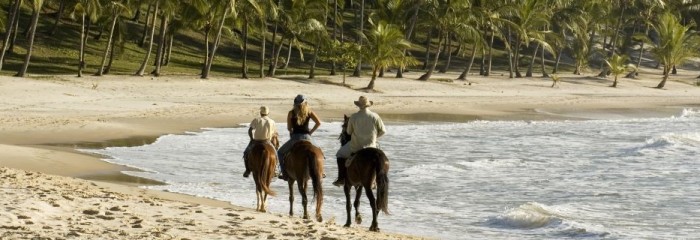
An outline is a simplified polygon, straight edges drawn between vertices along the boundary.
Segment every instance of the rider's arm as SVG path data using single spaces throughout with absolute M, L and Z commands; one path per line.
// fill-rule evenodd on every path
M 319 128 L 321 124 L 319 119 L 316 114 L 312 111 L 311 111 L 309 115 L 309 117 L 313 120 L 315 124 L 312 129 L 311 129 L 309 134 L 311 135 L 312 134 Z
M 253 139 L 253 128 L 251 127 L 249 127 L 248 132 L 249 139 L 252 141 Z
M 376 127 L 377 129 L 377 137 L 380 137 L 384 135 L 385 133 L 385 127 L 381 118 L 377 117 Z
M 292 116 L 293 112 L 291 111 L 288 112 L 287 121 L 287 129 L 291 136 L 292 128 Z

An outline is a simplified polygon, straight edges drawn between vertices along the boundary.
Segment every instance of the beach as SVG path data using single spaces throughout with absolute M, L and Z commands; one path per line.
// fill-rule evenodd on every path
M 241 238 L 295 239 L 300 238 L 331 239 L 406 239 L 431 236 L 411 236 L 392 233 L 370 233 L 365 227 L 357 226 L 347 229 L 336 223 L 345 219 L 334 219 L 321 223 L 275 214 L 254 213 L 251 206 L 234 206 L 225 202 L 179 194 L 142 189 L 136 186 L 157 183 L 151 180 L 127 176 L 120 172 L 130 168 L 101 161 L 100 157 L 75 151 L 77 147 L 144 144 L 163 134 L 197 131 L 205 127 L 234 127 L 248 122 L 255 116 L 260 105 L 270 106 L 272 118 L 282 123 L 296 94 L 306 94 L 313 110 L 326 122 L 339 121 L 343 115 L 357 111 L 352 102 L 362 95 L 368 96 L 375 104 L 372 108 L 388 122 L 410 122 L 494 120 L 569 120 L 669 116 L 681 109 L 700 106 L 700 87 L 691 84 L 698 71 L 682 71 L 675 78 L 684 81 L 670 81 L 663 90 L 653 88 L 660 79 L 660 70 L 646 69 L 639 79 L 621 79 L 618 88 L 608 87 L 613 80 L 582 76 L 564 75 L 559 87 L 552 88 L 549 78 L 510 79 L 498 75 L 488 78 L 471 76 L 469 81 L 449 80 L 457 77 L 449 74 L 435 76 L 431 81 L 415 81 L 419 73 L 406 74 L 404 79 L 385 78 L 377 79 L 376 92 L 368 93 L 357 89 L 367 86 L 368 78 L 347 78 L 345 86 L 341 76 L 320 76 L 314 80 L 307 80 L 304 76 L 260 79 L 242 79 L 218 77 L 202 80 L 195 76 L 167 76 L 156 78 L 147 77 L 115 76 L 77 78 L 72 76 L 38 76 L 27 78 L 0 77 L 0 172 L 4 197 L 1 201 L 6 210 L 0 219 L 3 238 L 66 237 L 125 239 L 144 238 L 211 239 L 236 237 Z M 231 156 L 230 161 L 240 161 L 241 156 Z

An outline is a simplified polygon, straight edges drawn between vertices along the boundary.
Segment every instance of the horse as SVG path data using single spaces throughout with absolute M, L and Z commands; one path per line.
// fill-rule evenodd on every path
M 307 181 L 311 178 L 313 187 L 316 204 L 316 220 L 322 222 L 321 210 L 323 201 L 323 192 L 321 179 L 323 178 L 324 174 L 323 166 L 324 162 L 324 156 L 323 151 L 308 141 L 302 140 L 295 143 L 290 149 L 288 154 L 284 157 L 285 162 L 283 171 L 287 172 L 290 197 L 289 198 L 290 206 L 289 215 L 293 217 L 293 211 L 294 193 L 293 186 L 296 180 L 299 191 L 302 197 L 303 213 L 303 219 L 309 219 L 307 208 L 307 194 L 306 196 Z
M 352 162 L 346 169 L 347 173 L 344 180 L 344 191 L 346 198 L 346 206 L 347 218 L 345 227 L 350 227 L 351 223 L 351 213 L 352 207 L 350 203 L 350 188 L 355 186 L 356 192 L 354 203 L 356 224 L 361 224 L 362 218 L 358 210 L 362 189 L 364 188 L 372 210 L 373 219 L 369 230 L 379 232 L 377 217 L 379 211 L 383 211 L 385 214 L 389 214 L 388 209 L 388 200 L 389 182 L 388 177 L 389 161 L 384 152 L 377 148 L 364 148 L 354 153 L 352 157 Z M 342 147 L 351 140 L 351 135 L 346 132 L 349 118 L 345 114 L 341 134 L 339 138 Z M 377 192 L 377 198 L 375 199 L 372 187 L 373 182 L 376 182 Z
M 275 170 L 277 162 L 277 153 L 276 149 L 279 145 L 278 137 L 276 133 L 271 140 L 272 145 L 268 144 L 264 142 L 254 141 L 249 153 L 245 160 L 251 170 L 256 187 L 256 193 L 257 199 L 256 206 L 256 210 L 260 212 L 266 212 L 266 201 L 268 195 L 274 196 L 276 194 L 270 188 L 270 184 L 275 174 Z

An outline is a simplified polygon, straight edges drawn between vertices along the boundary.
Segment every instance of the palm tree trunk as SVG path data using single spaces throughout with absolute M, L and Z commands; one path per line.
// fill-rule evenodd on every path
M 278 61 L 281 50 L 281 48 L 277 48 L 274 56 L 273 59 L 270 60 L 275 62 L 275 64 L 270 66 L 272 66 L 268 73 L 268 76 L 274 77 L 276 73 L 277 65 L 276 67 Z M 281 46 L 285 39 L 285 38 L 284 34 L 280 40 L 280 44 Z
M 157 19 L 157 15 L 159 8 L 159 1 L 156 1 L 155 8 L 153 15 L 151 15 L 151 19 L 149 21 L 147 18 L 146 22 L 151 22 L 150 37 L 151 41 L 149 41 L 149 45 L 144 60 L 141 65 L 139 69 L 136 73 L 136 75 L 141 76 L 143 76 L 151 54 L 153 47 L 153 43 L 152 39 L 154 38 L 155 34 L 156 26 L 155 22 Z M 145 25 L 148 26 L 148 24 Z M 149 8 L 150 10 L 150 5 Z
M 365 19 L 364 15 L 365 11 L 365 0 L 361 0 L 360 13 L 359 31 L 360 33 L 364 32 L 364 23 Z M 361 75 L 361 57 L 357 59 L 357 64 L 355 70 L 353 74 L 354 77 L 360 77 Z M 358 36 L 358 44 L 362 45 L 362 40 Z
M 158 45 L 159 46 L 156 53 L 155 64 L 155 68 L 152 74 L 157 77 L 161 75 L 160 71 L 162 66 L 162 58 L 164 50 L 165 41 L 167 28 L 168 26 L 169 16 L 165 15 L 161 18 L 161 26 Z
M 264 77 L 264 67 L 266 48 L 265 50 L 266 43 L 266 39 L 265 34 L 267 30 L 267 25 L 266 21 L 262 21 L 261 30 L 261 42 L 260 61 L 260 70 L 259 77 L 262 78 Z
M 289 40 L 288 43 L 288 50 L 287 57 L 284 64 L 283 69 L 288 69 L 288 66 L 290 62 L 292 50 L 293 45 L 292 44 L 291 40 Z
M 435 69 L 439 60 L 439 56 L 441 51 L 441 47 L 443 42 L 444 37 L 442 31 L 440 31 L 439 36 L 438 48 L 436 52 L 434 61 L 432 65 L 426 73 L 420 77 L 419 76 L 419 80 L 428 80 L 431 76 Z
M 14 16 L 18 15 L 21 4 L 21 0 L 15 0 L 11 10 L 9 15 L 8 18 L 10 21 L 8 25 L 6 27 L 5 35 L 3 40 L 2 47 L 0 54 L 0 70 L 2 70 L 3 65 L 6 54 L 8 51 L 8 44 L 14 28 L 15 27 L 17 18 Z
M 452 47 L 450 34 L 448 32 L 447 38 L 445 51 L 446 51 L 448 55 L 447 58 L 447 62 L 439 72 L 442 73 L 446 73 L 450 67 L 452 55 Z
M 24 77 L 27 71 L 28 67 L 29 66 L 33 48 L 36 31 L 36 27 L 30 31 L 29 40 L 27 51 L 25 58 L 24 63 L 22 67 L 16 75 L 16 76 L 20 77 Z M 40 12 L 41 11 L 34 11 L 32 18 L 32 24 L 36 26 L 38 23 Z M 43 6 L 38 6 L 39 10 Z
M 25 39 L 28 39 L 31 32 L 36 30 L 35 27 L 38 22 L 36 24 L 32 21 L 30 21 L 29 20 L 28 25 L 24 30 L 23 34 L 25 37 Z M 37 11 L 36 9 L 32 9 L 32 17 Z
M 612 87 L 616 88 L 618 81 L 618 75 L 616 74 L 615 73 L 613 85 L 610 87 Z
M 85 63 L 84 62 L 84 54 L 86 39 L 86 33 L 85 28 L 86 16 L 84 12 L 83 12 L 81 16 L 81 34 L 80 39 L 81 37 L 80 44 L 79 54 L 78 73 L 78 77 L 82 77 L 82 71 L 84 67 Z
M 321 40 L 319 39 L 315 45 L 316 45 L 314 48 L 314 57 L 312 61 L 312 65 L 310 70 L 308 79 L 314 79 L 315 77 L 315 70 L 318 57 L 319 50 L 320 48 Z M 281 49 L 282 41 L 281 43 L 280 41 L 280 51 Z
M 107 58 L 113 43 L 114 30 L 115 30 L 119 15 L 115 12 L 113 12 L 114 16 L 111 24 L 110 31 L 110 35 L 106 46 L 104 52 L 101 66 L 98 70 L 95 75 L 98 76 L 102 76 L 104 72 L 105 66 L 107 62 Z
M 173 42 L 174 42 L 174 37 L 175 33 L 173 32 L 169 34 L 168 47 L 167 54 L 164 61 L 164 66 L 168 66 L 169 63 L 171 58 Z
M 110 51 L 108 63 L 103 72 L 104 75 L 108 74 L 110 72 L 111 68 L 114 58 L 115 47 L 116 43 L 113 43 L 110 48 Z
M 155 25 L 155 23 L 151 21 L 151 16 L 151 12 L 153 5 L 154 4 L 149 4 L 147 11 L 146 18 L 146 19 L 142 33 L 142 36 L 139 42 L 139 47 L 143 47 L 145 44 L 148 33 L 149 27 L 151 25 Z M 156 12 L 153 14 L 156 15 L 157 13 L 157 9 L 156 7 Z M 158 5 L 158 1 L 157 0 L 155 5 Z
M 522 44 L 519 39 L 517 44 L 516 42 L 516 47 L 514 55 L 514 71 L 516 75 L 516 78 L 522 78 L 522 75 L 519 70 L 520 54 L 520 49 Z
M 484 74 L 484 76 L 488 77 L 490 74 L 492 70 L 492 63 L 493 55 L 492 53 L 494 41 L 494 35 L 495 35 L 492 31 L 491 34 L 488 52 L 488 66 Z
M 549 77 L 549 75 L 546 70 L 545 57 L 545 50 L 543 46 L 541 49 L 541 65 L 542 77 Z
M 20 16 L 19 10 L 16 15 L 15 13 L 14 20 L 13 19 L 14 23 L 13 29 L 11 33 L 12 34 L 10 42 L 7 51 L 10 53 L 14 53 L 14 48 L 16 41 L 18 33 L 19 27 L 19 14 Z
M 479 74 L 480 76 L 484 76 L 486 71 L 486 53 L 485 49 L 481 49 L 480 65 L 479 70 Z
M 248 30 L 249 26 L 248 25 L 247 16 L 243 16 L 244 20 L 243 29 L 243 51 L 242 56 L 243 54 L 242 67 L 241 72 L 242 76 L 240 76 L 244 79 L 248 79 L 247 71 L 248 69 L 247 63 L 248 47 Z
M 531 61 L 529 65 L 528 69 L 526 73 L 526 77 L 532 77 L 533 75 L 533 68 L 535 63 L 536 57 L 540 47 L 540 44 L 538 44 L 533 52 L 531 59 Z
M 665 65 L 664 68 L 664 72 L 662 81 L 655 87 L 659 89 L 660 89 L 664 88 L 667 80 L 668 79 L 670 70 L 668 66 Z
M 432 36 L 431 37 L 432 30 L 429 30 L 428 35 L 426 40 L 426 44 L 425 48 L 426 50 L 425 54 L 424 63 L 422 67 L 422 70 L 426 70 L 428 67 L 428 66 L 430 59 L 430 52 Z
M 210 52 L 210 44 L 209 39 L 211 28 L 210 24 L 204 27 L 204 34 L 205 40 L 204 38 L 205 48 L 204 63 L 203 63 L 200 75 L 204 75 L 205 74 L 205 70 L 208 65 L 209 58 Z
M 204 74 L 202 74 L 201 78 L 204 79 L 208 78 L 215 55 L 221 38 L 222 32 L 230 7 L 230 2 L 228 3 L 226 7 L 222 16 L 221 19 L 220 26 L 219 24 L 217 35 L 215 39 L 214 45 L 212 46 L 212 50 L 205 70 Z
M 65 1 L 60 1 L 58 12 L 57 11 L 53 26 L 49 33 L 49 35 L 53 36 L 55 33 L 60 23 L 61 17 L 63 14 L 65 7 Z
M 626 76 L 628 78 L 635 78 L 638 74 L 638 70 L 641 64 L 643 57 L 644 51 L 644 41 L 642 41 L 640 45 L 640 49 L 636 65 L 635 69 Z M 648 36 L 650 28 L 649 25 L 647 25 L 645 31 L 645 36 Z
M 476 49 L 477 51 L 476 45 L 474 45 L 470 59 L 469 63 L 464 70 L 457 79 L 458 80 L 466 80 L 467 75 L 469 75 L 471 69 L 475 59 L 476 53 Z
M 406 34 L 406 41 L 410 41 L 416 24 L 418 15 L 420 8 L 420 7 L 416 7 L 416 8 L 411 18 L 409 28 Z M 397 71 L 396 78 L 403 78 L 404 67 L 400 66 Z M 406 56 L 407 52 L 406 48 L 403 51 L 403 55 Z M 420 6 L 420 2 L 416 5 Z
M 621 12 L 612 37 L 611 41 L 612 45 L 607 57 L 610 58 L 612 57 L 616 50 L 616 46 L 618 37 L 619 36 L 619 32 L 622 26 L 623 20 L 624 15 L 626 8 L 627 5 L 623 3 L 621 10 Z M 609 69 L 605 66 L 601 72 L 598 76 L 600 77 L 604 77 L 608 75 L 609 73 Z
M 338 4 L 338 0 L 334 0 L 333 2 L 334 6 L 332 21 L 332 39 L 334 42 L 337 41 L 337 24 Z M 332 76 L 336 75 L 336 62 L 334 59 L 331 63 L 330 75 Z M 286 70 L 286 65 L 285 68 Z
M 375 83 L 377 76 L 378 67 L 376 66 L 374 66 L 373 69 L 372 76 L 370 81 L 367 87 L 368 90 L 373 90 L 375 85 Z
M 511 31 L 510 27 L 508 27 L 508 48 L 507 46 L 509 69 L 509 78 L 514 78 L 513 59 L 512 48 L 510 47 L 512 42 L 512 38 Z

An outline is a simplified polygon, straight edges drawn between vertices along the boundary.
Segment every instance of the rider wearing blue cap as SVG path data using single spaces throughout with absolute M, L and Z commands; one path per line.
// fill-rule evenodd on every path
M 290 140 L 285 143 L 279 148 L 278 152 L 280 167 L 282 173 L 279 177 L 282 179 L 287 180 L 286 174 L 284 170 L 284 158 L 295 142 L 302 140 L 311 141 L 311 135 L 320 127 L 320 121 L 316 114 L 309 107 L 307 98 L 303 95 L 300 94 L 295 97 L 293 108 L 288 114 L 287 119 L 287 129 L 290 134 Z M 313 128 L 309 129 L 309 124 L 310 120 L 314 120 L 314 124 Z

